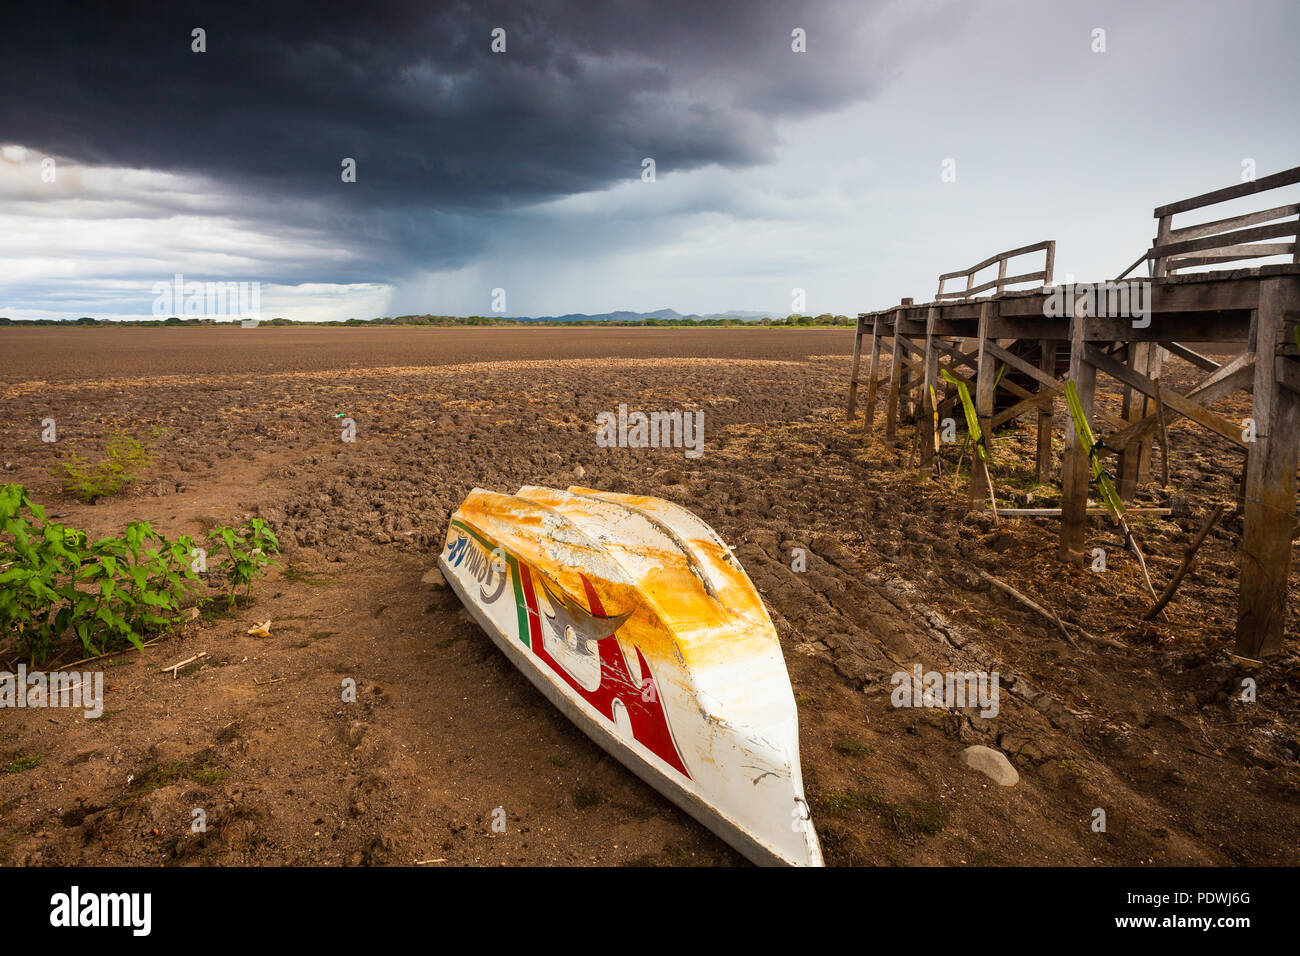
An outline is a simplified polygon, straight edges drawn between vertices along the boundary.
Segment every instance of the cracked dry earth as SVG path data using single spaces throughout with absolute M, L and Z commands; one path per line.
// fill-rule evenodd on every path
M 1104 573 L 1057 561 L 1054 523 L 967 512 L 963 479 L 921 476 L 909 463 L 909 429 L 896 450 L 843 417 L 852 336 L 844 331 L 351 330 L 95 330 L 94 348 L 71 346 L 67 330 L 0 332 L 0 448 L 5 480 L 25 483 L 59 520 L 101 536 L 143 517 L 171 536 L 261 515 L 279 532 L 284 554 L 247 608 L 186 623 L 180 635 L 105 661 L 106 712 L 98 721 L 65 711 L 0 711 L 0 859 L 11 864 L 738 864 L 744 860 L 587 741 L 513 669 L 445 589 L 425 584 L 451 512 L 474 485 L 510 492 L 525 482 L 662 495 L 695 511 L 733 545 L 775 619 L 799 705 L 805 781 L 828 864 L 1294 864 L 1300 861 L 1300 660 L 1291 628 L 1283 655 L 1257 666 L 1230 658 L 1240 522 L 1232 506 L 1241 462 L 1213 438 L 1182 422 L 1171 429 L 1171 483 L 1186 516 L 1134 523 L 1159 589 L 1214 501 L 1231 503 L 1161 621 L 1139 623 L 1150 597 L 1106 521 L 1094 518 L 1092 543 L 1108 552 Z M 126 495 L 86 506 L 59 492 L 49 461 L 70 450 L 93 455 L 113 427 L 140 432 L 161 425 L 156 464 Z M 599 449 L 595 416 L 625 401 L 632 409 L 703 409 L 707 449 L 697 461 L 671 449 Z M 919 664 L 927 671 L 998 670 L 1002 689 L 999 713 L 891 706 L 891 676 Z M 1032 422 L 998 435 L 993 478 L 1004 501 L 1053 505 L 1056 487 L 1032 485 Z M 996 575 L 1105 642 L 1075 642 L 981 581 L 976 568 Z M 972 743 L 1005 751 L 1021 778 L 1003 788 L 958 760 Z M 340 442 L 337 414 L 357 421 L 357 442 Z M 1164 380 L 1188 386 L 1193 371 L 1173 360 Z M 38 422 L 57 420 L 61 441 L 43 446 Z M 160 669 L 203 651 L 208 655 L 173 677 Z M 359 684 L 357 703 L 339 700 L 344 677 Z M 208 832 L 190 832 L 193 809 L 206 811 Z M 1245 677 L 1255 680 L 1257 701 L 1240 700 Z M 806 571 L 791 570 L 796 547 L 807 550 Z M 506 833 L 491 828 L 495 808 L 506 811 Z M 1106 811 L 1106 832 L 1093 832 L 1095 809 Z M 270 638 L 245 632 L 270 617 Z

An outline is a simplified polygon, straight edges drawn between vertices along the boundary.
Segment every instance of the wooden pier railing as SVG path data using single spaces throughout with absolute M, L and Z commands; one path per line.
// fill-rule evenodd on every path
M 997 254 L 967 269 L 940 275 L 936 300 L 957 299 L 965 301 L 985 291 L 996 289 L 996 294 L 1003 294 L 1007 286 L 1036 281 L 1044 285 L 1051 285 L 1053 276 L 1055 252 L 1055 240 L 1048 240 Z M 1009 260 L 1024 255 L 1040 251 L 1045 253 L 1045 265 L 1041 271 L 1011 276 L 1006 275 Z M 999 269 L 997 278 L 974 286 L 975 275 L 996 263 Z M 965 289 L 944 292 L 944 282 L 957 278 L 966 278 Z
M 1175 228 L 1171 222 L 1176 215 L 1300 183 L 1300 166 L 1282 172 L 1158 207 L 1152 212 L 1157 220 L 1157 235 L 1150 249 L 1117 278 L 1122 279 L 1143 262 L 1148 262 L 1151 277 L 1174 275 L 1178 270 L 1210 266 L 1281 255 L 1291 255 L 1293 263 L 1300 263 L 1297 237 L 1300 232 L 1300 204 L 1289 204 L 1221 219 Z M 1278 238 L 1290 238 L 1288 242 L 1260 242 Z

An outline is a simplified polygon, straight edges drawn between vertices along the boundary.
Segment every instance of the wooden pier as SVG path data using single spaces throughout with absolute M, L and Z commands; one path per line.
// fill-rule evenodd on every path
M 1100 283 L 1053 285 L 1055 242 L 1045 241 L 999 254 L 962 271 L 942 275 L 934 302 L 916 304 L 911 300 L 858 317 L 847 412 L 851 421 L 857 416 L 866 337 L 865 428 L 873 429 L 883 390 L 885 439 L 895 443 L 900 422 L 916 424 L 921 467 L 930 468 L 937 450 L 936 427 L 946 418 L 964 420 L 957 390 L 940 371 L 967 383 L 987 448 L 995 428 L 1029 413 L 1037 416 L 1037 477 L 1043 483 L 1055 472 L 1051 439 L 1057 402 L 1071 381 L 1093 432 L 1101 437 L 1087 448 L 1066 413 L 1066 445 L 1061 465 L 1060 554 L 1076 561 L 1085 548 L 1093 457 L 1117 456 L 1114 473 L 1120 498 L 1128 502 L 1149 477 L 1152 443 L 1175 420 L 1185 418 L 1215 434 L 1245 458 L 1241 502 L 1244 509 L 1236 652 L 1254 660 L 1281 650 L 1293 536 L 1296 529 L 1297 460 L 1300 455 L 1300 310 L 1300 203 L 1178 227 L 1173 217 L 1300 182 L 1298 168 L 1156 208 L 1157 234 L 1150 248 L 1116 279 Z M 1161 363 L 1172 353 L 1205 373 L 1197 386 L 1182 394 L 1160 383 Z M 1227 420 L 1209 406 L 1237 391 L 1252 393 L 1252 424 Z M 1098 372 L 1123 385 L 1123 404 L 1118 417 L 1094 408 Z M 989 500 L 987 470 L 973 466 L 969 492 L 972 508 Z M 1007 276 L 1011 259 L 1043 255 L 1042 268 Z M 1239 349 L 1225 362 L 1201 354 L 1205 342 Z M 1229 263 L 1287 255 L 1289 263 L 1224 268 Z M 997 266 L 997 277 L 977 283 L 978 274 Z M 945 291 L 945 283 L 965 278 L 965 288 Z M 1038 287 L 1014 292 L 1007 287 L 1032 282 Z M 1126 278 L 1145 263 L 1146 277 Z

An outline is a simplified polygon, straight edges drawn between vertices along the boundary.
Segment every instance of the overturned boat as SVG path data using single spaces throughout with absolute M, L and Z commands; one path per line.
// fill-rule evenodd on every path
M 512 662 L 577 726 L 624 765 L 751 860 L 759 864 L 822 865 L 822 857 L 804 793 L 799 759 L 796 705 L 775 630 L 755 588 L 728 547 L 706 523 L 678 505 L 653 497 L 527 486 L 512 496 L 475 488 L 452 517 L 438 566 L 467 609 Z

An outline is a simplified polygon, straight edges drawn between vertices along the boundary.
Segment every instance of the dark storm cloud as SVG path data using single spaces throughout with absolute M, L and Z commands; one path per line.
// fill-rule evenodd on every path
M 204 174 L 236 188 L 252 206 L 231 214 L 266 216 L 386 247 L 391 267 L 413 262 L 455 264 L 477 245 L 474 215 L 601 188 L 639 176 L 643 157 L 654 157 L 660 176 L 712 164 L 747 166 L 773 158 L 776 120 L 814 114 L 872 94 L 904 39 L 873 30 L 874 5 L 778 2 L 515 2 L 495 4 L 271 3 L 192 9 L 183 5 L 113 4 L 93 12 L 60 2 L 35 5 L 22 21 L 8 20 L 0 36 L 0 139 L 84 162 Z M 358 182 L 342 185 L 339 165 L 345 156 L 357 159 Z M 791 29 L 805 28 L 809 53 L 791 53 Z M 490 52 L 492 28 L 506 29 L 507 53 Z M 191 29 L 206 29 L 207 53 L 191 53 Z

